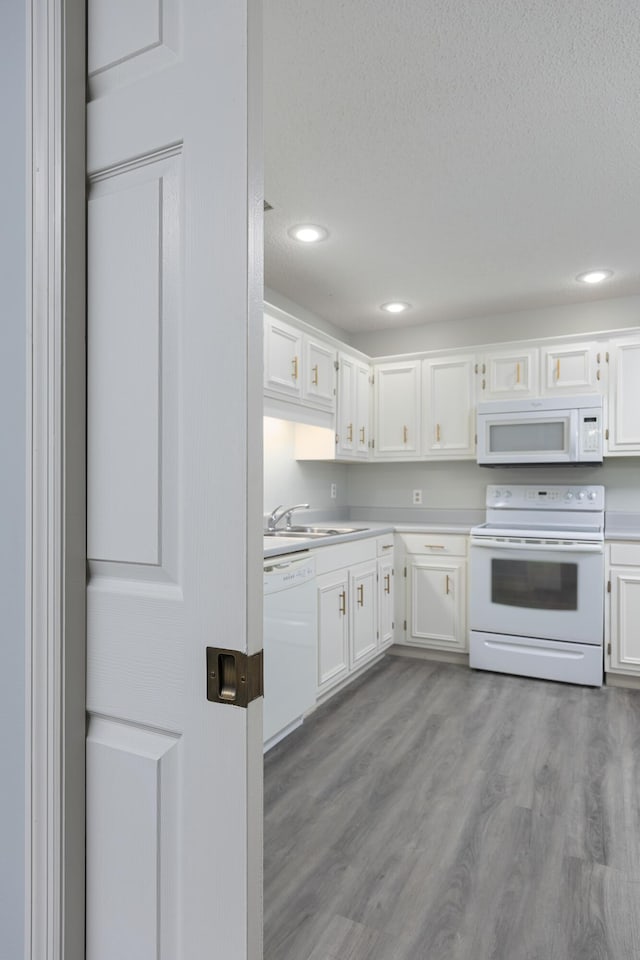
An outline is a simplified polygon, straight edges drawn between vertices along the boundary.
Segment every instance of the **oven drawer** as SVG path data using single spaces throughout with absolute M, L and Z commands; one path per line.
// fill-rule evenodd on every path
M 597 646 L 504 635 L 475 631 L 470 631 L 470 664 L 472 668 L 549 680 L 595 686 L 601 686 L 603 677 L 603 652 L 601 646 Z

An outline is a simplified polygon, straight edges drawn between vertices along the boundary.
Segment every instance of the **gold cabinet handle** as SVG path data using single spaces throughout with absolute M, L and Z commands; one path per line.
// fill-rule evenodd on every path
M 365 443 L 365 428 L 364 426 L 360 428 L 360 442 L 363 446 Z
M 346 591 L 342 591 L 339 595 L 340 600 L 339 611 L 340 614 L 346 615 Z
M 348 442 L 352 442 L 353 440 L 353 425 L 351 422 L 348 426 L 347 431 L 347 438 Z
M 359 584 L 357 590 L 358 594 L 358 598 L 357 602 L 360 607 L 364 605 L 364 584 Z
M 318 365 L 315 365 L 312 369 L 313 374 L 312 383 L 314 385 L 318 385 Z
M 446 575 L 446 594 L 449 595 L 450 591 L 450 579 L 449 575 Z
M 408 429 L 406 425 L 404 425 L 403 428 L 403 442 L 406 444 L 408 441 Z
M 382 547 L 383 550 L 393 549 L 393 544 L 383 544 Z
M 294 356 L 292 363 L 293 368 L 292 375 L 293 379 L 296 380 L 298 379 L 298 357 Z
M 436 442 L 440 443 L 441 435 L 441 428 L 439 423 L 437 424 L 436 425 Z
M 516 366 L 516 383 L 520 385 L 520 363 L 518 362 Z
M 446 545 L 430 544 L 425 544 L 426 549 L 431 549 L 444 550 L 446 549 Z
M 560 378 L 560 358 L 558 357 L 556 361 L 556 380 L 558 381 Z
M 385 585 L 384 590 L 385 594 L 390 594 L 390 574 L 388 574 L 384 576 Z

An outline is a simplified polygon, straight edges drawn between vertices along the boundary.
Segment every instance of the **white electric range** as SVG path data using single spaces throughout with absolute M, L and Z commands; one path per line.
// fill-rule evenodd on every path
M 471 529 L 470 572 L 470 666 L 475 668 L 600 687 L 603 676 L 604 593 L 604 514 L 605 494 L 603 486 L 577 485 L 489 485 L 486 497 L 486 522 Z

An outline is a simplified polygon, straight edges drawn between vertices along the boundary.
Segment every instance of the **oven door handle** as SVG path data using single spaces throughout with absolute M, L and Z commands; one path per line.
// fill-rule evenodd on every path
M 471 547 L 479 547 L 509 551 L 515 550 L 526 551 L 537 551 L 575 553 L 604 553 L 604 547 L 602 542 L 552 543 L 524 542 L 506 542 L 502 540 L 487 538 L 471 539 Z

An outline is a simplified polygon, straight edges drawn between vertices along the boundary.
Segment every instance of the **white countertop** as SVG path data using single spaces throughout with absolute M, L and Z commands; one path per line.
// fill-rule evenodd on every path
M 396 524 L 390 522 L 357 520 L 357 524 L 362 527 L 353 533 L 308 539 L 280 537 L 264 537 L 264 557 L 268 558 L 354 540 L 380 536 L 389 533 L 431 533 L 468 535 L 470 530 L 470 524 L 435 524 L 404 521 Z M 350 521 L 339 521 L 344 524 Z

